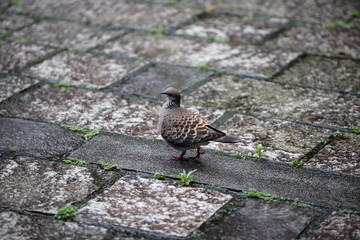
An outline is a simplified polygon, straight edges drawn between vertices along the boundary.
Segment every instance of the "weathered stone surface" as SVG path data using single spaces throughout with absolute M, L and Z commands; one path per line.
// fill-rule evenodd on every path
M 86 50 L 93 47 L 97 45 L 105 42 L 111 38 L 123 33 L 123 30 L 112 31 L 108 31 L 100 29 L 100 28 L 77 24 L 72 22 L 45 20 L 30 26 L 19 31 L 13 33 L 10 38 L 13 39 L 23 39 L 27 40 L 31 42 L 39 43 L 59 47 L 63 47 L 67 46 L 74 49 L 81 50 Z
M 295 239 L 307 226 L 310 222 L 320 215 L 320 213 L 312 209 L 299 207 L 278 201 L 267 201 L 250 199 L 244 201 L 240 204 L 239 209 L 230 215 L 220 221 L 200 229 L 205 233 L 201 239 L 255 239 Z
M 101 159 L 109 163 L 116 163 L 122 168 L 148 172 L 162 172 L 169 176 L 180 173 L 184 169 L 189 170 L 194 169 L 198 169 L 195 175 L 197 181 L 214 185 L 219 186 L 242 190 L 249 188 L 254 188 L 269 193 L 292 198 L 298 198 L 302 201 L 322 206 L 328 206 L 345 209 L 344 208 L 356 210 L 360 208 L 360 178 L 356 178 L 352 176 L 333 174 L 306 168 L 297 168 L 287 165 L 261 161 L 252 161 L 229 157 L 211 152 L 206 153 L 199 161 L 177 161 L 171 160 L 171 156 L 180 154 L 180 152 L 173 149 L 169 146 L 160 143 L 133 139 L 122 137 L 122 138 L 111 136 L 98 135 L 89 142 L 71 154 L 70 157 L 75 157 L 89 161 L 96 162 Z M 188 155 L 196 155 L 188 151 Z
M 264 39 L 265 36 L 269 35 L 274 32 L 277 31 L 287 23 L 287 19 L 276 18 L 260 19 L 256 19 L 243 17 L 243 18 L 232 16 L 216 16 L 212 16 L 206 17 L 192 24 L 180 29 L 175 32 L 178 34 L 183 34 L 201 37 L 207 37 L 218 38 L 218 40 L 228 40 L 231 42 L 253 42 L 251 43 L 259 42 Z
M 44 0 L 40 1 L 29 1 L 22 3 L 15 7 L 16 9 L 20 9 L 37 13 L 67 18 L 68 19 L 75 19 L 87 22 L 88 21 L 98 23 L 115 25 L 120 26 L 127 26 L 141 28 L 157 28 L 170 29 L 191 18 L 200 13 L 202 11 L 191 8 L 182 8 L 170 6 L 166 6 L 155 4 L 151 4 L 135 3 L 131 1 L 122 1 L 120 2 L 116 0 L 104 1 L 70 1 L 59 3 Z
M 326 146 L 313 158 L 307 163 L 310 166 L 316 167 L 322 169 L 354 175 L 360 175 L 360 136 L 351 134 L 346 134 L 337 138 L 337 139 Z
M 0 72 L 9 72 L 16 71 L 20 70 L 28 64 L 37 60 L 43 58 L 48 54 L 54 50 L 47 47 L 30 44 L 17 44 L 19 43 L 5 41 L 0 39 Z
M 309 56 L 297 63 L 289 69 L 283 74 L 275 78 L 274 81 L 286 84 L 293 84 L 301 86 L 334 90 L 360 93 L 360 62 L 348 59 L 330 58 L 314 56 Z
M 0 149 L 6 149 L 18 152 L 19 153 L 29 154 L 41 157 L 49 157 L 58 155 L 62 155 L 69 152 L 82 143 L 83 141 L 81 134 L 72 132 L 64 129 L 55 125 L 19 119 L 3 118 L 0 117 Z
M 94 56 L 90 54 L 84 53 L 68 52 L 68 51 L 57 55 L 50 59 L 29 69 L 26 73 L 62 83 L 70 83 L 77 86 L 81 86 L 91 88 L 102 88 L 107 86 L 114 82 L 119 81 L 129 73 L 142 66 L 145 62 L 137 61 L 129 61 L 113 59 L 102 56 Z
M 360 239 L 360 216 L 355 215 L 351 215 L 334 212 L 321 223 L 320 228 L 314 231 L 310 235 L 309 240 L 324 239 L 338 239 L 347 240 L 356 239 Z
M 60 124 L 66 124 L 86 127 L 92 129 L 100 129 L 104 131 L 119 133 L 135 136 L 139 136 L 149 138 L 159 138 L 157 123 L 158 119 L 158 113 L 162 104 L 144 100 L 123 98 L 109 93 L 97 92 L 65 87 L 57 87 L 49 85 L 45 85 L 23 96 L 18 100 L 5 105 L 0 113 L 7 116 L 15 116 L 53 122 Z M 199 113 L 210 122 L 222 115 L 223 111 L 191 108 L 194 112 Z
M 214 73 L 200 70 L 200 69 L 185 67 L 163 64 L 156 64 L 155 66 L 140 74 L 131 78 L 125 82 L 115 85 L 117 86 L 110 87 L 111 91 L 128 93 L 129 94 L 149 96 L 151 97 L 160 98 L 160 93 L 168 87 L 174 87 L 179 89 L 184 90 L 201 81 L 207 78 Z
M 5 160 L 0 166 L 0 205 L 5 207 L 18 208 L 25 210 L 53 214 L 57 213 L 58 209 L 66 205 L 84 198 L 104 184 L 115 175 L 113 172 L 105 172 L 98 170 L 91 170 L 86 168 L 46 161 L 38 160 L 26 157 L 16 157 L 16 158 Z
M 319 143 L 330 136 L 331 131 L 309 126 L 281 120 L 262 118 L 258 118 L 237 114 L 220 127 L 219 127 L 222 131 L 239 136 L 241 140 L 238 144 L 211 143 L 209 147 L 224 151 L 229 151 L 235 153 L 239 153 L 243 156 L 249 155 L 253 156 L 256 155 L 255 148 L 260 144 L 264 145 L 263 157 L 277 161 L 288 162 L 288 163 L 292 160 L 297 159 L 309 152 Z
M 279 46 L 283 48 L 290 48 L 297 51 L 304 51 L 310 53 L 324 54 L 330 56 L 349 56 L 355 58 L 360 58 L 360 53 L 358 50 L 360 43 L 360 30 L 356 29 L 346 29 L 339 27 L 335 27 L 318 24 L 309 24 L 298 25 L 283 33 L 275 39 L 266 43 L 268 46 Z
M 296 120 L 341 127 L 360 126 L 360 97 L 342 94 L 285 85 L 269 82 L 231 76 L 224 76 L 212 80 L 185 98 L 183 102 L 208 107 L 212 107 L 221 109 L 234 110 L 266 117 L 274 117 L 286 119 Z
M 4 31 L 11 30 L 11 31 L 14 30 L 18 29 L 35 21 L 34 20 L 34 19 L 24 16 L 20 15 L 6 14 L 1 14 L 0 17 L 0 33 Z
M 183 0 L 179 3 L 182 5 L 203 8 L 207 6 L 214 6 L 217 10 L 221 11 L 236 12 L 246 14 L 255 14 L 259 15 L 283 17 L 302 19 L 307 19 L 315 21 L 333 20 L 334 21 L 344 21 L 350 18 L 354 11 L 359 8 L 359 3 L 356 1 L 348 1 L 344 5 L 344 1 L 332 0 L 312 1 L 314 0 L 296 0 L 292 1 L 282 0 L 271 0 L 273 1 L 259 0 L 252 1 L 244 0 L 189 0 Z
M 28 77 L 8 76 L 0 76 L 0 102 L 5 100 L 13 95 L 22 91 L 28 88 L 37 83 L 38 83 L 38 80 L 33 78 Z
M 17 214 L 13 212 L 0 212 L 0 222 L 2 223 L 0 226 L 0 239 L 7 239 L 54 239 L 58 240 L 67 239 L 91 239 L 95 240 L 100 239 L 104 239 L 109 230 L 101 227 L 86 225 L 82 225 L 74 222 L 56 221 L 52 219 L 38 216 L 29 216 Z
M 271 50 L 267 48 L 259 47 L 251 45 L 245 46 L 239 45 L 235 46 L 226 43 L 208 42 L 209 41 L 187 39 L 162 35 L 155 35 L 147 33 L 136 32 L 127 34 L 119 38 L 104 45 L 104 48 L 99 50 L 111 55 L 140 58 L 149 60 L 153 60 L 177 64 L 196 66 L 207 64 L 207 65 L 231 72 L 242 74 L 262 76 L 263 77 L 270 77 L 292 60 L 300 55 L 296 52 L 290 52 L 282 50 Z
M 83 207 L 79 211 L 76 218 L 81 219 L 85 219 L 90 221 L 117 225 L 166 234 L 185 237 L 197 228 L 222 206 L 233 197 L 211 190 L 200 188 L 181 187 L 175 183 L 162 181 L 153 179 L 148 179 L 132 176 L 126 176 L 119 180 L 109 189 L 94 199 L 91 200 Z

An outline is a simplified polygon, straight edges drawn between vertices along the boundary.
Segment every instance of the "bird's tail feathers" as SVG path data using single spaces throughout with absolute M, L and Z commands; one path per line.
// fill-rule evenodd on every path
M 212 140 L 216 142 L 229 143 L 236 143 L 241 141 L 241 140 L 238 136 L 230 135 L 225 135 L 225 136 Z

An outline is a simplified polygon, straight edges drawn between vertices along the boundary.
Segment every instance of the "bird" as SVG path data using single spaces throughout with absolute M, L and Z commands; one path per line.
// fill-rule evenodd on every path
M 188 160 L 184 156 L 189 149 L 197 149 L 197 154 L 193 157 L 188 157 L 191 159 L 199 159 L 204 152 L 201 152 L 200 147 L 208 144 L 212 141 L 226 143 L 236 143 L 240 141 L 239 137 L 227 134 L 213 127 L 207 122 L 194 113 L 180 106 L 181 98 L 181 93 L 177 88 L 170 87 L 160 94 L 168 96 L 160 111 L 158 124 L 162 138 L 172 147 L 183 152 L 178 157 L 172 156 L 172 160 Z

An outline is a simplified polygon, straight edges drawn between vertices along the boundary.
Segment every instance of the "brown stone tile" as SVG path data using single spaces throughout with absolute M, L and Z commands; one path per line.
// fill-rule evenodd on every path
M 120 80 L 128 74 L 144 65 L 146 62 L 138 61 L 129 61 L 113 59 L 102 56 L 94 56 L 90 54 L 71 52 L 67 51 L 59 54 L 52 58 L 30 68 L 26 73 L 35 76 L 62 83 L 69 83 L 78 86 L 97 89 L 105 87 L 115 82 Z
M 133 228 L 148 231 L 162 233 L 168 235 L 186 237 L 197 228 L 221 207 L 229 201 L 232 197 L 215 191 L 201 188 L 182 187 L 175 183 L 151 179 L 142 178 L 135 176 L 125 176 L 96 198 L 89 201 L 85 206 L 80 209 L 76 218 L 78 219 Z
M 78 24 L 70 22 L 62 21 L 45 20 L 30 26 L 19 31 L 15 32 L 11 35 L 11 39 L 23 39 L 40 44 L 51 45 L 51 46 L 62 47 L 68 46 L 68 47 L 79 50 L 86 50 L 95 46 L 101 44 L 114 37 L 123 33 L 123 30 L 111 31 L 107 31 L 96 27 L 92 27 Z
M 211 143 L 208 147 L 223 151 L 229 151 L 236 154 L 241 154 L 238 156 L 244 156 L 248 155 L 252 156 L 256 155 L 255 148 L 260 144 L 264 145 L 263 157 L 268 159 L 290 163 L 292 160 L 300 158 L 310 151 L 323 140 L 328 138 L 332 131 L 286 121 L 273 119 L 259 118 L 237 114 L 220 127 L 221 130 L 227 133 L 239 136 L 241 140 L 240 142 L 235 144 Z
M 17 93 L 18 93 L 28 88 L 37 83 L 38 83 L 38 80 L 33 78 L 28 77 L 8 76 L 3 76 L 1 77 L 0 78 L 0 102 L 5 100 Z
M 55 50 L 47 47 L 30 44 L 19 44 L 15 42 L 4 41 L 0 39 L 0 72 L 9 72 L 18 71 L 25 67 L 26 65 L 36 61 L 44 57 L 51 52 Z
M 302 51 L 312 53 L 323 54 L 329 56 L 344 56 L 356 58 L 360 57 L 358 49 L 360 45 L 360 30 L 356 29 L 345 29 L 338 27 L 330 27 L 320 24 L 309 24 L 300 24 L 294 27 L 280 35 L 275 39 L 266 43 L 268 46 L 279 46 L 283 48 L 289 48 L 298 51 Z
M 16 157 L 16 158 L 5 160 L 0 166 L 0 204 L 4 207 L 19 208 L 25 210 L 53 214 L 57 213 L 58 209 L 73 202 L 81 200 L 94 191 L 99 189 L 100 185 L 114 177 L 114 172 L 105 172 L 98 170 L 91 170 L 86 168 L 46 161 L 37 160 L 32 158 L 24 157 Z
M 141 33 L 137 32 L 127 34 L 116 40 L 106 44 L 103 49 L 99 50 L 108 54 L 119 56 L 142 58 L 142 59 L 153 60 L 175 64 L 197 66 L 206 64 L 219 69 L 241 74 L 245 74 L 266 77 L 270 77 L 280 70 L 284 66 L 294 59 L 299 56 L 299 53 L 280 50 L 272 50 L 265 48 L 253 46 L 234 46 L 230 44 L 188 39 L 161 35 L 155 35 L 147 33 Z
M 177 34 L 183 34 L 201 37 L 208 37 L 218 39 L 218 41 L 243 42 L 250 42 L 254 43 L 263 40 L 265 36 L 269 35 L 274 32 L 277 31 L 287 23 L 286 19 L 277 18 L 259 19 L 255 19 L 243 17 L 227 16 L 220 16 L 216 15 L 214 16 L 210 16 L 199 20 L 192 24 L 182 28 L 176 31 Z
M 326 170 L 334 171 L 354 175 L 360 175 L 360 136 L 353 134 L 344 134 L 339 137 L 328 145 L 327 145 L 313 158 L 306 165 Z
M 274 81 L 286 84 L 293 84 L 301 86 L 334 90 L 346 92 L 353 92 L 360 93 L 360 62 L 347 59 L 330 58 L 314 56 L 308 56 L 287 70 L 281 75 L 275 78 Z
M 340 213 L 334 212 L 321 223 L 320 228 L 314 231 L 310 235 L 309 240 L 322 239 L 344 239 L 342 240 L 359 239 L 360 237 L 360 216 L 356 215 L 351 215 Z
M 342 94 L 291 86 L 283 85 L 275 83 L 231 76 L 224 76 L 212 80 L 185 98 L 183 102 L 206 107 L 212 107 L 220 109 L 233 110 L 240 111 L 245 113 L 254 114 L 264 117 L 272 117 L 309 122 L 340 127 L 360 126 L 360 99 L 356 96 Z

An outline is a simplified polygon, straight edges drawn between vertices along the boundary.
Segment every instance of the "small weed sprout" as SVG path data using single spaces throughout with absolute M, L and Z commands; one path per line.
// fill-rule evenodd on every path
M 66 206 L 62 208 L 60 208 L 55 216 L 55 218 L 60 219 L 66 219 L 72 217 L 74 217 L 76 214 L 78 209 L 77 207 L 72 205 L 67 205 L 69 206 Z
M 255 148 L 255 154 L 254 156 L 259 159 L 261 159 L 264 155 L 264 148 L 262 144 L 258 144 Z
M 99 134 L 100 132 L 100 130 L 94 130 L 80 127 L 76 126 L 67 125 L 63 124 L 61 124 L 60 127 L 71 130 L 72 131 L 76 132 L 80 132 L 84 134 L 83 136 L 86 141 L 90 140 L 93 137 Z
M 360 18 L 360 10 L 357 10 L 353 11 L 352 15 L 354 16 L 352 17 L 359 18 Z
M 360 134 L 360 127 L 358 126 L 352 126 L 351 129 L 354 133 L 356 133 Z
M 28 41 L 24 39 L 17 39 L 13 41 L 14 43 L 23 45 L 28 43 Z
M 86 161 L 75 158 L 69 158 L 65 160 L 63 160 L 63 162 L 74 165 L 79 166 L 86 166 L 88 163 Z
M 297 198 L 295 198 L 292 203 L 293 205 L 301 207 L 310 207 L 310 205 L 308 204 L 303 203 L 299 203 L 299 199 Z
M 257 190 L 253 188 L 250 188 L 249 191 L 245 191 L 243 192 L 253 197 L 265 200 L 274 200 L 280 198 L 276 195 L 268 194 Z
M 297 168 L 303 167 L 305 163 L 303 160 L 295 159 L 291 161 L 292 166 L 293 166 Z
M 0 39 L 1 39 L 5 38 L 9 36 L 14 32 L 7 30 L 1 33 L 0 34 Z
M 164 29 L 152 28 L 154 29 L 150 29 L 150 33 L 155 35 L 158 34 L 163 34 L 164 33 Z
M 232 155 L 236 158 L 245 159 L 246 157 L 243 153 L 239 152 L 236 153 Z
M 360 215 L 360 211 L 357 211 L 346 209 L 342 210 L 341 213 L 347 214 L 351 214 Z
M 63 87 L 74 87 L 74 84 L 66 82 L 53 82 L 52 84 L 56 86 Z
M 160 180 L 166 179 L 165 178 L 165 177 L 163 173 L 159 172 L 155 172 L 154 175 L 154 177 Z
M 183 168 L 183 172 L 175 176 L 176 177 L 180 178 L 179 183 L 181 185 L 186 186 L 190 185 L 190 183 L 196 178 L 192 176 L 197 170 L 197 169 L 189 171 L 190 172 L 186 172 Z
M 114 169 L 118 169 L 118 170 L 120 169 L 117 164 L 111 164 L 107 163 L 102 160 L 100 160 L 99 163 L 105 171 L 108 171 Z
M 201 65 L 197 65 L 198 68 L 203 71 L 211 71 L 215 72 L 217 71 L 216 68 L 212 67 L 207 64 L 203 64 Z
M 333 137 L 336 137 L 341 135 L 342 134 L 341 131 L 337 130 L 338 131 L 334 131 L 332 134 Z

